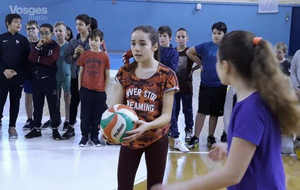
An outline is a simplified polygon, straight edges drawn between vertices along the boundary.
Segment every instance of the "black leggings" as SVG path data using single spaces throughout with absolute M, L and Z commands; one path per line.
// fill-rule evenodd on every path
M 4 75 L 5 74 L 0 73 L 0 120 L 2 120 L 4 107 L 7 99 L 8 93 L 9 92 L 10 105 L 9 112 L 9 127 L 15 127 L 16 125 L 16 121 L 18 116 L 19 110 L 20 100 L 22 92 L 22 86 L 18 77 L 19 76 L 14 76 L 14 77 L 10 79 L 6 79 Z
M 78 89 L 78 81 L 77 77 L 76 79 L 71 78 L 71 95 L 70 108 L 69 123 L 70 125 L 74 125 L 76 122 L 77 113 L 78 109 L 78 104 L 79 106 L 80 101 Z
M 134 181 L 137 169 L 139 165 L 142 154 L 145 152 L 145 157 L 147 169 L 147 189 L 149 190 L 151 186 L 152 186 L 158 183 L 162 183 L 163 181 L 164 174 L 167 156 L 168 148 L 168 139 L 167 134 L 154 143 L 145 148 L 139 149 L 132 149 L 122 146 L 120 150 L 118 166 L 118 190 L 133 190 Z

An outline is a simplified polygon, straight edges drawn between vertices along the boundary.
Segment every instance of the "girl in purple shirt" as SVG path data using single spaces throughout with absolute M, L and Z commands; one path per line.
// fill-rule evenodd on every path
M 227 156 L 226 164 L 221 168 L 189 181 L 164 186 L 158 185 L 153 187 L 152 190 L 182 190 L 189 189 L 206 190 L 219 189 L 227 186 L 229 190 L 286 190 L 285 177 L 281 155 L 281 133 L 286 134 L 290 134 L 299 130 L 300 110 L 298 100 L 289 83 L 289 79 L 282 73 L 269 43 L 261 38 L 255 37 L 253 33 L 242 31 L 234 31 L 225 35 L 219 47 L 217 66 L 216 65 L 218 75 L 221 81 L 225 85 L 231 85 L 237 90 L 237 102 L 233 110 L 229 126 L 228 137 L 228 144 L 221 143 L 215 144 L 209 154 L 210 158 L 216 161 L 223 159 Z

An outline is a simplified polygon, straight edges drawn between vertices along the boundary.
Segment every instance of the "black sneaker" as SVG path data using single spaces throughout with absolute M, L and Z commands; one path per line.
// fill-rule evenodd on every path
M 223 141 L 223 143 L 227 142 L 227 135 L 225 131 L 223 131 L 223 132 L 220 139 L 222 143 Z
M 49 120 L 43 124 L 41 128 L 42 129 L 46 129 L 51 128 L 51 121 Z
M 26 136 L 25 134 L 25 138 L 31 139 L 32 138 L 41 137 L 42 135 L 40 130 L 32 129 L 34 130 L 31 130 Z
M 52 136 L 54 140 L 61 140 L 62 139 L 57 129 L 56 129 L 52 131 Z
M 71 139 L 70 138 L 75 136 L 75 131 L 73 127 L 69 127 L 66 132 L 62 135 L 62 139 L 65 140 Z
M 207 147 L 209 148 L 213 147 L 211 146 L 216 143 L 216 138 L 212 135 L 211 135 L 207 137 Z
M 187 142 L 187 143 L 191 141 L 192 135 L 192 129 L 187 129 L 189 130 L 185 130 L 185 142 Z
M 195 136 L 193 136 L 187 146 L 189 149 L 193 149 L 198 147 L 199 145 L 199 138 L 198 138 Z
M 92 146 L 101 147 L 102 146 L 100 141 L 99 141 L 98 137 L 94 137 L 92 138 L 91 139 L 91 143 L 94 145 Z
M 63 125 L 63 131 L 67 131 L 69 127 L 69 122 L 67 121 L 65 121 Z
M 82 137 L 80 142 L 79 143 L 80 148 L 81 147 L 85 147 L 87 144 L 89 140 L 88 137 Z
M 31 119 L 27 119 L 27 120 L 24 126 L 23 125 L 23 130 L 32 130 L 34 128 L 33 125 L 33 120 Z

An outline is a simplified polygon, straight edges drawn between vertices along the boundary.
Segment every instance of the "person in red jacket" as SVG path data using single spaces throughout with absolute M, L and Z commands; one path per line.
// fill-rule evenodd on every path
M 57 84 L 56 77 L 57 67 L 56 63 L 60 55 L 60 46 L 53 40 L 51 38 L 53 35 L 53 28 L 51 24 L 46 23 L 40 26 L 40 31 L 41 39 L 31 47 L 31 51 L 29 56 L 29 60 L 33 63 L 33 92 L 34 114 L 34 129 L 29 132 L 25 137 L 29 139 L 42 136 L 41 131 L 41 123 L 43 112 L 44 100 L 46 96 L 50 114 L 50 118 L 53 131 L 52 135 L 54 140 L 62 139 L 58 131 L 59 121 L 59 116 L 60 116 L 57 103 Z

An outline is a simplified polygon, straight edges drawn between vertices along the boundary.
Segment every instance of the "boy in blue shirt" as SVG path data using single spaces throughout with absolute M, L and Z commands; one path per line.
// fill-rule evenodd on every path
M 227 27 L 225 23 L 221 22 L 213 23 L 212 30 L 212 41 L 203 43 L 199 45 L 192 47 L 187 52 L 188 57 L 195 62 L 202 68 L 201 77 L 201 83 L 199 91 L 198 114 L 197 112 L 195 127 L 195 131 L 194 135 L 188 145 L 189 148 L 194 148 L 198 146 L 200 133 L 203 127 L 206 115 L 210 115 L 209 122 L 209 135 L 207 138 L 207 145 L 209 148 L 216 142 L 214 134 L 219 116 L 223 116 L 223 112 L 226 94 L 227 86 L 222 85 L 216 71 L 217 55 L 218 48 L 221 41 L 223 37 L 227 32 Z M 203 62 L 195 55 L 201 54 Z

